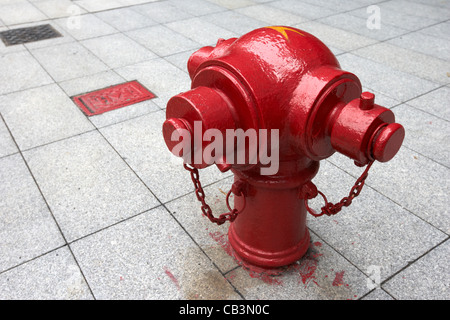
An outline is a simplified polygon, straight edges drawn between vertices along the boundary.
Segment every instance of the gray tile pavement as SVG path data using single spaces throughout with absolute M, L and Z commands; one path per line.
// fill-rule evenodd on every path
M 1 256 L 0 267 L 2 271 L 9 270 L 39 256 L 63 245 L 64 241 L 63 237 L 59 230 L 57 225 L 29 171 L 20 154 L 15 154 L 0 159 L 1 195 L 1 207 L 2 212 L 1 221 L 1 235 L 2 243 L 0 249 Z
M 33 49 L 30 51 L 36 59 L 46 70 L 54 80 L 58 82 L 72 79 L 108 70 L 108 66 L 79 43 L 78 42 L 74 42 L 45 48 Z
M 22 51 L 11 53 L 7 53 L 0 56 L 0 67 L 2 71 L 0 75 L 0 94 L 23 90 L 47 84 L 53 83 L 53 79 L 49 75 L 27 50 L 22 50 Z M 18 78 L 15 81 L 11 81 L 12 78 Z
M 48 23 L 60 31 L 63 37 L 9 47 L 0 42 L 0 299 L 351 299 L 374 300 L 450 298 L 449 255 L 450 213 L 448 208 L 450 184 L 449 141 L 450 56 L 449 45 L 450 2 L 445 0 L 386 0 L 317 1 L 313 0 L 75 0 L 0 0 L 0 31 Z M 365 90 L 374 90 L 377 102 L 391 109 L 406 129 L 406 139 L 398 155 L 391 162 L 374 164 L 360 197 L 335 217 L 307 218 L 312 240 L 307 256 L 277 274 L 250 271 L 234 260 L 227 237 L 228 224 L 216 226 L 202 215 L 189 175 L 167 150 L 161 132 L 167 99 L 191 87 L 186 65 L 189 55 L 204 45 L 214 45 L 218 38 L 234 37 L 266 25 L 289 25 L 314 34 L 335 52 L 343 69 L 353 72 L 359 77 Z M 154 99 L 88 118 L 71 101 L 70 97 L 136 79 L 156 95 Z M 314 183 L 334 202 L 346 195 L 361 171 L 346 157 L 336 154 L 323 162 Z M 226 210 L 224 198 L 232 182 L 232 175 L 211 167 L 200 171 L 207 199 L 216 215 Z M 367 28 L 371 5 L 380 12 L 380 29 Z M 321 206 L 317 201 L 311 201 L 312 206 Z
M 59 140 L 84 132 L 94 129 L 92 125 L 83 115 L 66 94 L 56 84 L 52 84 L 0 96 L 0 111 L 12 134 L 17 144 L 21 150 L 24 150 Z
M 24 152 L 24 156 L 32 173 L 51 209 L 65 237 L 69 241 L 82 237 L 159 205 L 158 201 L 102 136 L 98 131 L 92 131 L 87 133 L 79 135 Z

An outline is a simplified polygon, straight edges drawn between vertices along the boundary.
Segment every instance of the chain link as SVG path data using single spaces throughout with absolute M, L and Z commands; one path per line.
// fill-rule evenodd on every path
M 304 197 L 304 201 L 307 211 L 312 215 L 316 217 L 322 216 L 324 214 L 329 216 L 334 215 L 341 211 L 342 207 L 347 207 L 352 204 L 353 199 L 359 195 L 365 183 L 365 181 L 368 176 L 368 172 L 374 161 L 368 163 L 366 168 L 362 174 L 351 189 L 348 196 L 343 198 L 339 202 L 335 204 L 328 202 L 327 198 L 322 192 L 318 191 L 314 194 L 308 194 Z M 325 205 L 321 208 L 321 212 L 319 213 L 312 209 L 308 205 L 308 200 L 315 198 L 319 193 L 325 201 Z
M 198 200 L 201 204 L 201 209 L 203 213 L 210 221 L 219 225 L 223 224 L 227 221 L 233 222 L 241 211 L 245 209 L 245 196 L 244 199 L 244 205 L 241 210 L 231 209 L 229 203 L 229 198 L 231 194 L 232 190 L 227 193 L 226 200 L 227 207 L 229 208 L 230 212 L 225 213 L 221 214 L 218 218 L 214 217 L 212 210 L 205 200 L 206 195 L 203 189 L 200 180 L 198 168 L 190 167 L 185 162 L 184 167 L 185 169 L 190 172 L 191 179 L 193 182 L 195 189 L 195 193 Z M 242 190 L 238 196 L 244 196 Z

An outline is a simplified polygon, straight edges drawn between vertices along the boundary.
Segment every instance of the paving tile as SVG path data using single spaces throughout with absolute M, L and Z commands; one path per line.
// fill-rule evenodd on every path
M 90 117 L 90 121 L 98 128 L 107 126 L 127 120 L 141 116 L 153 112 L 161 110 L 151 99 L 146 101 L 140 102 L 135 104 L 113 110 L 107 112 L 102 114 L 96 115 Z
M 14 153 L 18 152 L 17 146 L 16 145 L 7 128 L 2 119 L 0 117 L 0 158 Z
M 339 49 L 343 51 L 348 51 L 373 44 L 377 42 L 377 40 L 368 38 L 348 31 L 337 28 L 332 27 L 328 25 L 314 21 L 308 21 L 310 22 L 301 23 L 293 26 L 310 33 L 318 38 L 328 46 L 333 47 Z
M 45 0 L 41 1 L 37 1 L 33 2 L 34 6 L 37 8 L 47 16 L 52 19 L 57 18 L 72 16 L 74 13 L 79 14 L 86 13 L 86 11 L 69 0 Z
M 177 67 L 181 70 L 188 73 L 187 64 L 189 58 L 194 52 L 193 50 L 189 50 L 184 52 L 183 52 L 164 57 L 164 59 Z
M 255 4 L 255 2 L 251 0 L 208 0 L 208 1 L 216 4 L 228 9 L 235 9 L 251 5 Z
M 71 244 L 72 249 L 94 294 L 97 299 L 240 299 L 235 290 L 163 207 L 159 207 L 142 214 Z
M 274 1 L 267 4 L 300 16 L 309 19 L 318 19 L 327 16 L 332 15 L 337 13 L 336 11 L 330 8 L 326 7 L 319 6 L 314 4 L 306 3 L 302 1 L 292 0 L 282 0 L 278 1 Z
M 109 70 L 82 77 L 60 82 L 59 84 L 62 89 L 66 92 L 68 96 L 72 97 L 78 95 L 94 91 L 114 85 L 126 82 L 127 81 L 112 70 Z
M 0 179 L 2 182 L 0 185 L 0 257 L 0 271 L 4 271 L 17 265 L 39 256 L 64 244 L 64 240 L 61 235 L 56 224 L 43 199 L 20 154 L 16 154 L 0 159 Z M 4 286 L 0 285 L 0 297 L 2 294 Z
M 408 49 L 416 51 L 437 58 L 444 60 L 449 60 L 450 40 L 435 37 L 419 31 L 410 33 L 387 41 L 389 43 Z
M 75 4 L 83 8 L 89 12 L 93 12 L 107 10 L 121 7 L 124 5 L 118 0 L 79 0 L 77 1 L 73 1 L 74 3 Z
M 240 36 L 249 32 L 255 29 L 267 26 L 267 23 L 256 19 L 250 18 L 247 16 L 238 13 L 234 11 L 227 11 L 213 14 L 204 17 L 204 19 L 219 26 L 223 28 L 231 31 L 235 33 Z
M 67 247 L 63 247 L 17 267 L 4 273 L 0 274 L 0 299 L 5 300 L 89 300 L 93 299 L 88 286 L 76 262 Z
M 200 47 L 200 44 L 178 33 L 163 25 L 159 25 L 128 32 L 125 33 L 127 35 L 160 56 L 165 56 Z
M 336 13 L 340 12 L 341 11 L 347 11 L 355 9 L 365 5 L 365 4 L 358 1 L 348 0 L 349 1 L 331 0 L 304 0 L 301 2 L 305 2 L 316 6 L 326 7 L 325 8 L 331 9 Z M 370 1 L 373 2 L 375 1 Z
M 423 17 L 415 15 L 407 14 L 404 9 L 399 11 L 395 10 L 387 9 L 383 8 L 383 3 L 375 5 L 380 9 L 380 29 L 395 27 L 412 31 L 418 30 L 435 24 L 439 22 L 439 20 L 432 19 L 426 16 Z M 348 12 L 348 14 L 355 16 L 360 18 L 367 19 L 373 14 L 373 11 L 368 11 L 368 6 L 364 6 L 366 7 L 356 9 Z
M 19 52 L 9 53 L 4 55 L 0 55 L 0 70 L 3 70 L 0 74 L 0 94 L 5 94 L 11 92 L 24 90 L 30 88 L 52 83 L 54 82 L 51 78 L 29 52 L 25 51 L 21 51 Z
M 362 298 L 362 300 L 395 300 L 390 295 L 383 290 L 383 289 L 378 288 L 373 291 L 369 293 L 369 294 Z
M 146 3 L 159 1 L 161 0 L 117 0 L 124 6 L 132 6 L 141 4 Z
M 378 29 L 369 29 L 367 26 L 367 19 L 366 19 L 351 15 L 348 13 L 342 13 L 340 14 L 334 15 L 318 20 L 318 22 L 330 25 L 336 28 L 338 28 L 370 38 L 376 39 L 381 41 L 399 36 L 409 32 L 409 30 L 402 28 L 390 25 L 384 24 Z
M 66 44 L 31 50 L 33 55 L 53 78 L 58 82 L 68 80 L 101 72 L 110 69 L 103 62 L 81 45 L 78 43 L 68 43 Z
M 306 18 L 293 14 L 287 11 L 276 8 L 265 4 L 250 6 L 234 10 L 239 13 L 247 16 L 251 18 L 260 20 L 264 22 L 268 25 L 284 25 L 288 26 L 296 24 L 303 22 L 307 20 Z
M 193 192 L 167 203 L 166 207 L 200 247 L 203 251 L 223 273 L 227 272 L 238 266 L 238 262 L 233 258 L 229 242 L 227 237 L 228 229 L 230 224 L 226 223 L 219 226 L 213 223 L 203 215 L 198 200 Z M 207 202 L 210 206 L 214 215 L 217 216 L 228 211 L 226 204 L 226 194 L 231 187 L 234 179 L 228 173 L 228 178 L 212 184 L 204 188 Z
M 450 8 L 450 6 L 448 2 L 447 1 L 437 0 L 414 0 L 414 2 L 420 3 L 432 6 L 444 8 Z
M 149 26 L 157 24 L 157 22 L 153 20 L 149 17 L 131 9 L 132 8 L 120 8 L 120 9 L 104 11 L 96 13 L 95 15 L 102 20 L 112 26 L 116 29 L 120 31 L 127 31 L 135 29 L 143 28 Z
M 422 110 L 432 114 L 445 120 L 450 121 L 450 109 L 446 106 L 450 100 L 450 87 L 446 86 L 430 92 L 416 98 L 412 100 L 408 101 L 408 104 Z
M 30 150 L 24 153 L 28 164 L 67 240 L 72 241 L 79 238 L 156 206 L 158 202 L 136 176 L 97 131 L 87 133 Z
M 436 37 L 443 38 L 450 40 L 450 22 L 448 22 L 450 21 L 444 22 L 430 26 L 421 30 L 422 33 Z
M 215 4 L 207 0 L 192 0 L 188 1 L 182 0 L 171 0 L 171 4 L 178 8 L 179 10 L 184 11 L 194 16 L 200 16 L 209 14 L 226 10 L 226 8 Z
M 379 43 L 352 51 L 353 54 L 370 59 L 403 72 L 409 73 L 421 78 L 444 84 L 450 82 L 450 77 L 447 76 L 446 70 L 450 70 L 450 62 L 415 51 L 402 48 L 395 45 L 384 42 L 385 43 Z
M 69 137 L 90 130 L 94 128 L 82 113 L 57 85 L 50 85 L 5 95 L 0 97 L 0 111 L 12 134 L 20 149 L 24 150 L 44 144 Z
M 115 33 L 118 33 L 118 30 L 113 27 L 99 18 L 93 14 L 84 14 L 71 17 L 52 20 L 65 30 L 73 37 L 78 40 L 83 40 L 98 37 Z
M 414 108 L 406 104 L 403 104 L 395 107 L 394 112 L 396 116 L 396 121 L 403 124 L 406 131 L 406 135 L 403 144 L 407 147 L 444 165 L 450 168 L 450 149 L 446 147 L 450 138 L 450 129 L 449 122 Z
M 355 300 L 369 292 L 366 276 L 342 256 L 313 233 L 311 233 L 311 245 L 306 255 L 294 264 L 288 267 L 280 274 L 275 276 L 268 273 L 253 272 L 241 267 L 227 273 L 227 277 L 233 286 L 248 300 L 264 300 L 268 299 L 297 300 Z
M 151 19 L 160 23 L 166 23 L 179 20 L 190 18 L 193 16 L 185 11 L 181 10 L 171 3 L 167 1 L 162 1 L 164 2 L 159 2 L 149 3 L 132 7 L 132 10 L 138 12 L 147 16 Z
M 405 14 L 410 15 L 433 19 L 441 21 L 448 20 L 450 13 L 450 8 L 441 7 L 428 5 L 428 0 L 427 4 L 408 1 L 406 0 L 400 0 L 396 1 L 389 1 L 378 4 L 382 11 L 399 11 Z
M 401 269 L 444 239 L 446 235 L 403 208 L 404 202 L 397 204 L 371 188 L 365 187 L 357 199 L 353 200 L 351 206 L 343 208 L 337 215 L 331 217 L 325 216 L 316 218 L 308 215 L 308 227 L 328 244 L 341 254 L 360 270 L 369 274 L 371 266 L 380 267 L 380 276 L 382 281 Z M 327 197 L 329 201 L 335 203 L 348 194 L 351 187 L 356 179 L 327 162 L 322 162 L 322 166 L 313 182 Z M 324 204 L 315 200 L 310 202 L 311 206 L 317 210 Z M 396 178 L 394 170 L 387 170 L 391 176 L 391 181 Z M 378 172 L 371 172 L 368 179 L 376 176 Z
M 152 191 L 160 201 L 165 202 L 169 201 L 193 191 L 195 191 L 190 177 L 189 172 L 184 169 L 181 159 L 174 156 L 169 152 L 165 144 L 161 131 L 162 125 L 165 120 L 165 115 L 163 111 L 158 111 L 133 119 L 100 129 L 102 133 L 106 138 Z M 201 170 L 200 175 L 203 186 L 225 177 L 216 167 L 211 167 Z
M 26 1 L 21 1 L 19 2 L 13 2 L 5 4 L 0 6 L 0 18 L 4 24 L 9 26 L 17 24 L 25 23 L 29 22 L 45 20 L 49 18 L 39 10 L 32 4 Z
M 182 71 L 170 63 L 162 59 L 155 59 L 144 62 L 117 69 L 114 70 L 128 81 L 137 80 L 149 90 L 157 96 L 151 100 L 155 103 L 161 108 L 165 108 L 169 99 L 175 95 L 190 89 L 190 80 L 188 74 Z
M 450 241 L 447 241 L 435 248 L 406 269 L 396 275 L 382 286 L 384 289 L 397 299 L 402 300 L 448 300 L 450 297 L 450 280 L 448 276 L 450 272 L 450 266 L 448 262 L 448 258 L 450 254 Z
M 114 34 L 110 35 L 81 41 L 81 44 L 87 48 L 111 68 L 116 68 L 144 61 L 157 57 L 155 54 L 128 37 L 122 34 Z
M 353 73 L 358 76 L 361 81 L 362 85 L 391 97 L 401 102 L 411 99 L 421 94 L 431 91 L 439 86 L 438 84 L 401 71 L 396 70 L 384 64 L 373 61 L 350 53 L 345 53 L 338 57 L 341 67 L 345 70 Z
M 447 200 L 450 187 L 450 169 L 439 164 L 405 147 L 403 147 L 391 161 L 386 163 L 375 163 L 370 172 L 366 184 L 379 192 L 386 197 L 392 200 L 408 211 L 446 233 L 450 233 L 450 218 Z M 329 160 L 336 165 L 353 175 L 356 179 L 362 171 L 357 171 L 352 161 L 346 157 L 335 153 Z M 418 231 L 423 237 L 423 231 Z
M 164 25 L 169 28 L 187 37 L 204 46 L 208 45 L 215 46 L 219 38 L 227 39 L 237 36 L 234 33 L 213 24 L 200 18 L 191 18 L 193 19 L 188 19 L 169 23 Z

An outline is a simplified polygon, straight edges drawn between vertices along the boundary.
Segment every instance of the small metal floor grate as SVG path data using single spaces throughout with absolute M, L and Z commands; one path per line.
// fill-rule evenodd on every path
M 50 25 L 46 24 L 47 25 L 43 25 L 35 26 L 31 27 L 21 28 L 0 32 L 0 37 L 3 42 L 5 46 L 9 46 L 21 44 L 38 41 L 59 37 L 62 37 L 62 35 Z
M 133 81 L 121 84 L 102 89 L 73 97 L 72 98 L 76 105 L 88 116 L 92 116 L 140 102 L 154 98 L 156 96 L 149 91 L 137 81 Z

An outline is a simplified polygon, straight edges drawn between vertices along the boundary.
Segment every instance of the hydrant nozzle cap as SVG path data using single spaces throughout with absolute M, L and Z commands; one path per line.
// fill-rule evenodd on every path
M 173 148 L 180 142 L 181 137 L 183 137 L 186 131 L 190 133 L 190 129 L 188 124 L 182 119 L 176 118 L 170 118 L 165 121 L 163 125 L 163 133 L 164 139 L 169 150 L 172 152 Z M 174 154 L 177 156 L 183 156 L 180 154 Z M 180 152 L 183 150 L 179 150 Z
M 405 135 L 405 131 L 402 125 L 395 123 L 391 123 L 386 126 L 382 127 L 377 134 L 373 143 L 372 154 L 375 160 L 382 162 L 386 162 L 392 159 L 396 154 L 399 150 L 402 144 Z

